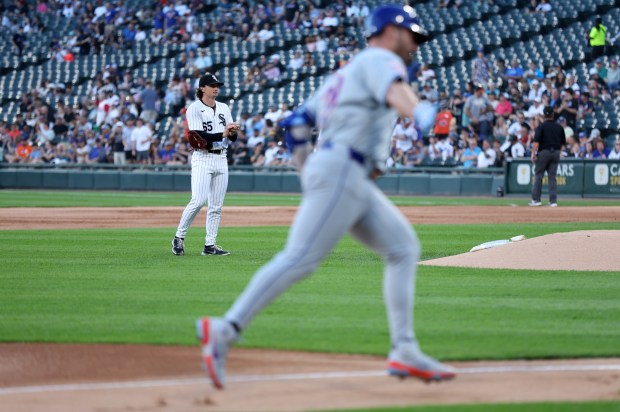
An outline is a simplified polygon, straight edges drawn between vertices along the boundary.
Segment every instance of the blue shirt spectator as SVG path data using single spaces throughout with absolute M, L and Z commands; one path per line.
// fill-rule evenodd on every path
M 523 77 L 524 72 L 522 68 L 519 64 L 517 59 L 512 59 L 511 66 L 506 69 L 506 76 L 507 76 L 509 80 L 513 80 L 518 81 Z
M 461 159 L 464 168 L 470 168 L 476 166 L 478 155 L 483 151 L 478 147 L 476 138 L 469 138 L 469 145 L 463 152 Z

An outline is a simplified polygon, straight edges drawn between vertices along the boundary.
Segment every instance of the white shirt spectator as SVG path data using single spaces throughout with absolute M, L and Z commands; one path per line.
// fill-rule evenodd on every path
M 211 57 L 206 54 L 206 52 L 202 51 L 201 50 L 199 57 L 196 58 L 194 64 L 197 69 L 201 71 L 212 67 L 213 65 L 213 61 Z
M 180 1 L 178 1 L 174 7 L 175 11 L 181 16 L 184 16 L 190 13 L 191 10 L 188 7 L 184 2 Z
M 205 41 L 205 37 L 203 32 L 199 30 L 194 32 L 193 32 L 191 36 L 191 43 L 192 43 L 198 47 Z
M 267 27 L 259 31 L 258 36 L 259 40 L 263 41 L 267 41 L 273 38 L 274 36 L 274 32 Z
M 102 5 L 96 8 L 95 7 L 94 14 L 95 15 L 94 20 L 96 20 L 100 18 L 100 17 L 105 15 L 107 13 L 107 9 L 104 3 Z
M 607 158 L 610 159 L 620 159 L 620 143 L 619 145 L 620 140 L 617 139 L 614 143 L 614 148 L 609 154 Z
M 395 147 L 402 150 L 406 152 L 413 147 L 413 143 L 415 130 L 413 127 L 413 123 L 411 122 L 404 124 L 401 122 L 395 126 L 393 133 L 393 139 L 395 139 Z
M 143 29 L 139 28 L 138 27 L 134 40 L 136 42 L 140 42 L 146 40 L 147 36 L 145 31 Z
M 330 11 L 328 16 L 325 17 L 322 22 L 323 27 L 337 27 L 339 23 L 338 17 L 334 15 L 334 11 Z
M 255 146 L 259 143 L 260 143 L 264 144 L 264 140 L 265 140 L 264 136 L 259 135 L 261 134 L 256 133 L 249 137 L 247 141 L 247 147 L 253 150 Z
M 290 60 L 288 66 L 290 68 L 294 70 L 296 70 L 302 67 L 304 62 L 304 60 L 303 55 L 299 52 L 295 52 L 294 56 Z
M 441 141 L 438 142 L 437 145 L 441 152 L 442 156 L 444 160 L 449 157 L 453 157 L 454 153 L 454 148 L 452 144 L 451 143 L 450 139 L 446 138 Z
M 267 120 L 271 120 L 274 124 L 278 121 L 280 114 L 276 109 L 275 105 L 274 107 L 273 105 L 269 110 L 264 116 L 265 119 Z
M 496 158 L 496 151 L 489 147 L 481 152 L 478 156 L 477 165 L 478 168 L 485 168 L 493 166 Z
M 522 127 L 520 122 L 518 121 L 513 121 L 515 122 L 511 123 L 508 129 L 508 135 L 517 135 L 519 134 Z
M 326 51 L 328 46 L 328 42 L 323 38 L 318 38 L 316 44 L 316 51 L 318 52 L 322 52 Z
M 265 157 L 265 165 L 269 165 L 269 164 L 273 163 L 276 158 L 279 148 L 277 144 L 268 144 L 268 146 L 266 150 L 264 155 Z
M 425 82 L 428 80 L 436 77 L 435 71 L 426 65 L 425 65 L 422 71 L 420 76 L 418 77 L 418 81 L 421 83 Z
M 132 133 L 131 137 L 133 144 L 135 144 L 136 151 L 148 151 L 150 147 L 152 134 L 150 127 L 144 123 L 141 127 L 135 127 Z
M 511 157 L 514 158 L 521 158 L 525 156 L 525 148 L 520 140 L 517 140 L 511 147 Z
M 531 105 L 525 113 L 524 111 L 524 116 L 529 119 L 529 118 L 533 118 L 539 116 L 543 116 L 543 112 L 544 106 L 541 102 L 540 98 L 536 98 L 538 99 L 533 102 L 535 103 Z
M 536 7 L 536 11 L 541 12 L 548 12 L 552 11 L 552 5 L 546 2 L 540 4 Z

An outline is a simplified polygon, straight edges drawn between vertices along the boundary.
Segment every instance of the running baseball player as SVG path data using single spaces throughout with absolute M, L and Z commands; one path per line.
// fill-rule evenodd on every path
M 218 80 L 216 76 L 210 73 L 206 73 L 199 79 L 199 86 L 196 92 L 197 100 L 188 107 L 186 114 L 190 136 L 195 137 L 205 143 L 197 146 L 190 137 L 190 143 L 195 148 L 191 157 L 191 186 L 192 196 L 181 217 L 179 225 L 172 243 L 172 253 L 176 255 L 184 255 L 184 239 L 189 228 L 204 204 L 208 202 L 205 245 L 201 255 L 229 255 L 229 252 L 216 245 L 216 241 L 224 199 L 228 183 L 228 169 L 226 151 L 229 141 L 236 141 L 239 123 L 233 122 L 230 109 L 226 104 L 215 100 L 223 83 Z
M 384 279 L 384 298 L 387 309 L 391 344 L 387 368 L 389 374 L 401 377 L 415 377 L 428 381 L 440 381 L 455 378 L 455 370 L 424 354 L 419 346 L 414 333 L 413 320 L 415 277 L 420 248 L 416 234 L 407 220 L 374 183 L 375 178 L 383 173 L 390 150 L 391 132 L 398 115 L 413 118 L 424 131 L 433 125 L 436 112 L 431 104 L 420 100 L 408 83 L 406 66 L 419 45 L 429 40 L 413 8 L 401 5 L 382 5 L 373 10 L 365 23 L 369 47 L 355 56 L 351 62 L 328 78 L 324 85 L 302 106 L 283 122 L 287 143 L 301 172 L 303 199 L 290 231 L 286 247 L 257 272 L 249 284 L 223 318 L 200 318 L 195 323 L 201 345 L 204 367 L 216 388 L 223 388 L 227 353 L 240 334 L 263 308 L 296 282 L 311 274 L 347 232 L 359 241 L 382 256 L 385 262 Z M 310 154 L 309 140 L 313 126 L 321 131 L 316 151 Z

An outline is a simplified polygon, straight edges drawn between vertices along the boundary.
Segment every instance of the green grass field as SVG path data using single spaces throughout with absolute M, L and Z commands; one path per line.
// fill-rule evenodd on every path
M 0 340 L 6 342 L 97 342 L 195 345 L 193 320 L 200 315 L 222 315 L 258 268 L 284 245 L 288 227 L 221 227 L 218 241 L 234 252 L 229 256 L 217 259 L 201 256 L 203 233 L 193 228 L 186 240 L 186 256 L 181 258 L 170 255 L 171 228 L 146 229 L 108 229 L 0 231 L 3 269 L 0 273 Z M 416 300 L 416 331 L 425 350 L 444 360 L 589 357 L 620 357 L 620 272 L 594 272 L 470 269 L 419 267 Z M 245 334 L 240 346 L 345 353 L 386 354 L 389 342 L 381 291 L 382 260 L 346 237 L 313 276 L 295 286 L 259 315 Z M 591 229 L 620 229 L 620 221 L 606 223 L 455 225 L 415 225 L 423 247 L 423 260 L 465 252 L 477 244 L 519 233 L 531 237 L 557 232 Z M 0 207 L 37 206 L 155 206 L 185 205 L 188 194 L 4 191 L 0 191 Z M 529 410 L 536 411 L 619 410 L 619 403 L 592 403 L 584 404 L 538 404 L 516 409 L 511 406 L 430 407 L 421 411 L 497 411 Z M 399 204 L 525 204 L 527 199 L 395 198 Z M 296 205 L 299 196 L 257 196 L 228 194 L 226 205 Z M 577 205 L 618 205 L 619 201 L 573 199 Z M 405 409 L 374 409 L 384 411 L 396 411 Z

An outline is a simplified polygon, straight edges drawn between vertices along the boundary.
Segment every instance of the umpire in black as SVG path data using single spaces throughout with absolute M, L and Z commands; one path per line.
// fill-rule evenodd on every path
M 541 202 L 542 182 L 545 171 L 547 172 L 549 189 L 549 206 L 553 207 L 557 207 L 557 187 L 556 176 L 559 163 L 561 150 L 566 143 L 566 139 L 564 130 L 562 126 L 554 120 L 554 109 L 550 106 L 546 106 L 543 110 L 545 121 L 536 129 L 532 149 L 531 159 L 535 166 L 535 179 L 532 191 L 532 200 L 529 206 L 541 206 Z

